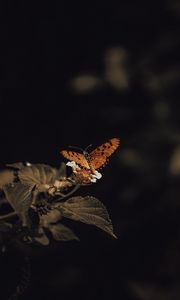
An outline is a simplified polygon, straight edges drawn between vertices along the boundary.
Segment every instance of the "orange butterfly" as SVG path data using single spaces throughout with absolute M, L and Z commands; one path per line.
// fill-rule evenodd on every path
M 73 161 L 77 164 L 82 168 L 89 171 L 93 174 L 95 174 L 98 169 L 102 167 L 107 163 L 108 159 L 114 152 L 118 147 L 120 144 L 120 139 L 116 138 L 113 138 L 101 145 L 89 153 L 85 150 L 83 150 L 83 153 L 75 152 L 74 151 L 62 150 L 60 153 L 67 159 L 71 161 Z

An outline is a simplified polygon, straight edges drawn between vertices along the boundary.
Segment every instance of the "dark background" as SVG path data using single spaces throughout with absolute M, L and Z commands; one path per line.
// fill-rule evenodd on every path
M 1 48 L 0 113 L 1 169 L 8 163 L 27 161 L 34 163 L 46 163 L 58 167 L 63 159 L 58 152 L 62 148 L 71 145 L 85 148 L 88 144 L 99 145 L 112 137 L 120 137 L 121 146 L 103 172 L 103 179 L 96 184 L 89 187 L 83 187 L 77 194 L 97 196 L 105 205 L 111 217 L 118 240 L 114 240 L 96 228 L 75 222 L 66 222 L 80 238 L 80 242 L 53 243 L 48 247 L 35 247 L 31 253 L 32 278 L 30 287 L 21 299 L 81 299 L 166 300 L 180 299 L 180 219 L 180 146 L 179 95 L 178 90 L 180 73 L 179 50 L 180 39 L 179 30 L 180 4 L 177 0 L 161 1 L 139 1 L 127 0 L 107 3 L 99 1 L 95 4 L 90 1 L 80 3 L 60 1 L 42 4 L 19 1 L 8 1 L 6 7 L 1 8 Z M 22 253 L 15 250 L 1 255 L 2 295 L 8 294 L 16 285 Z

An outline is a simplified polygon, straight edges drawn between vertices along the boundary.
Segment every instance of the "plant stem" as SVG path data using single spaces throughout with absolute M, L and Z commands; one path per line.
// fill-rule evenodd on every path
M 9 219 L 15 216 L 17 216 L 17 213 L 16 212 L 12 212 L 7 214 L 1 215 L 0 216 L 0 221 L 4 220 L 2 221 L 4 221 Z
M 70 192 L 61 197 L 56 200 L 56 202 L 63 200 L 65 198 L 70 196 L 71 195 L 80 188 L 81 185 L 76 185 Z

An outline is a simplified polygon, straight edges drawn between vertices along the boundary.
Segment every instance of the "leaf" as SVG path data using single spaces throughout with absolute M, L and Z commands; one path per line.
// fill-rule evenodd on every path
M 115 238 L 116 238 L 115 234 L 113 232 L 113 227 L 111 221 L 111 220 L 105 207 L 99 200 L 93 197 L 89 196 L 83 197 L 79 196 L 77 197 L 73 197 L 67 200 L 66 202 L 58 204 L 58 207 L 62 214 L 62 216 L 71 219 L 82 222 L 87 224 L 94 225 L 103 230 Z
M 62 217 L 61 212 L 57 209 L 53 209 L 45 215 L 42 215 L 40 218 L 40 224 L 43 228 L 47 228 L 52 234 L 54 238 L 54 239 L 59 240 L 65 241 L 66 240 L 71 240 L 75 239 L 78 240 L 78 238 L 70 229 L 63 225 L 58 223 L 57 225 L 57 223 L 61 218 Z
M 42 227 L 39 227 L 38 232 L 38 237 L 37 235 L 34 239 L 39 243 L 45 246 L 49 245 L 49 240 L 44 231 Z
M 6 185 L 3 189 L 7 200 L 11 205 L 20 218 L 23 224 L 23 226 L 28 226 L 29 222 L 28 211 L 32 201 L 32 188 L 24 185 L 19 182 L 18 183 L 10 184 L 11 185 Z
M 51 232 L 55 240 L 67 241 L 72 240 L 79 240 L 79 238 L 74 234 L 72 230 L 65 226 L 61 224 L 54 224 L 50 226 L 49 229 Z
M 6 164 L 7 168 L 8 167 L 15 169 L 20 169 L 24 168 L 24 164 L 21 162 L 16 162 L 18 163 Z
M 59 175 L 59 177 L 67 177 L 66 170 L 66 164 L 63 162 L 62 162 L 58 171 Z
M 22 183 L 25 184 L 33 186 L 35 186 L 35 185 L 40 187 L 42 185 L 48 184 L 50 185 L 54 183 L 54 182 L 58 177 L 58 170 L 47 165 L 43 164 L 33 164 L 35 165 L 28 166 L 23 168 L 19 170 L 18 175 L 19 178 Z
M 49 225 L 50 224 L 56 223 L 61 219 L 62 215 L 61 212 L 57 209 L 54 209 L 50 211 L 45 215 L 42 215 L 40 218 L 40 223 L 42 227 L 47 227 L 48 229 Z
M 0 231 L 3 232 L 7 232 L 12 228 L 12 224 L 10 223 L 4 222 L 0 222 Z
M 11 170 L 4 170 L 0 171 L 0 188 L 3 189 L 4 185 L 9 184 L 13 182 L 15 178 L 14 172 Z

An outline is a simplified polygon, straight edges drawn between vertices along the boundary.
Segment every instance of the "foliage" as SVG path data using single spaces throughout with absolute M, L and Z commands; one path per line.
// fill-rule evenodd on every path
M 8 165 L 6 170 L 1 172 L 0 177 L 1 196 L 0 203 L 3 205 L 10 205 L 14 212 L 0 216 L 0 237 L 1 247 L 4 247 L 4 236 L 8 234 L 9 240 L 13 240 L 17 239 L 24 243 L 38 243 L 44 245 L 48 245 L 50 241 L 50 237 L 58 241 L 80 240 L 76 234 L 69 228 L 62 223 L 63 219 L 67 218 L 87 224 L 96 226 L 110 235 L 115 238 L 111 221 L 105 206 L 96 198 L 91 196 L 78 196 L 70 197 L 81 185 L 78 178 L 78 183 L 73 173 L 70 177 L 66 177 L 66 168 L 64 164 L 61 165 L 60 170 L 44 164 L 24 164 L 20 162 L 14 164 Z

